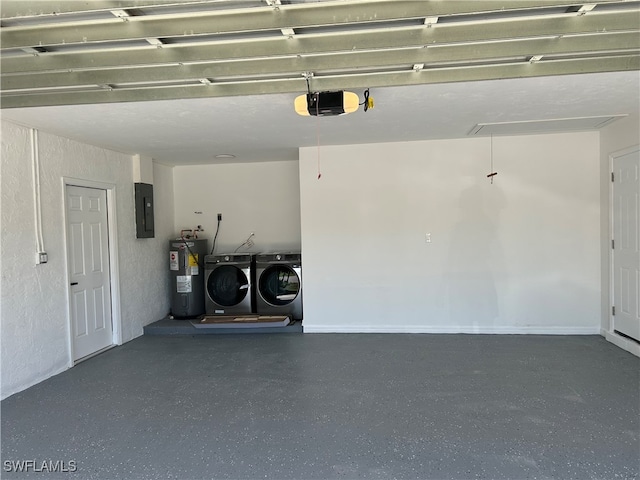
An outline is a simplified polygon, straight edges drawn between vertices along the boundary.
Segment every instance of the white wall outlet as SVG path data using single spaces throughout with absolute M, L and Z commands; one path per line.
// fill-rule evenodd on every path
M 431 233 L 426 233 L 425 236 L 425 243 L 431 243 Z
M 47 253 L 43 252 L 38 252 L 36 255 L 36 264 L 43 264 L 48 262 L 48 257 Z

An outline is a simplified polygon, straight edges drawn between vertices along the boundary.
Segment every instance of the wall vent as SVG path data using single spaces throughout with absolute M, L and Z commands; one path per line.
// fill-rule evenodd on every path
M 554 133 L 574 131 L 597 130 L 627 115 L 609 115 L 605 116 L 583 117 L 524 121 L 493 123 L 483 123 L 475 125 L 467 135 L 471 136 L 506 135 L 536 134 L 545 133 Z

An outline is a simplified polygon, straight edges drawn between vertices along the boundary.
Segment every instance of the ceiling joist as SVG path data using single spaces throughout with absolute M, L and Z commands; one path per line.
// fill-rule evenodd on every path
M 58 16 L 80 13 L 95 13 L 120 9 L 125 10 L 147 8 L 177 6 L 183 7 L 212 4 L 218 4 L 228 0 L 101 0 L 93 0 L 82 2 L 75 0 L 27 0 L 11 0 L 2 2 L 2 8 L 0 14 L 2 19 L 18 19 L 39 17 Z
M 106 19 L 86 20 L 76 22 L 48 23 L 44 29 L 42 25 L 6 26 L 0 32 L 0 43 L 3 49 L 31 47 L 46 45 L 66 45 L 76 43 L 112 42 L 136 39 L 215 35 L 232 33 L 281 30 L 288 28 L 339 26 L 416 19 L 424 21 L 425 18 L 461 15 L 485 15 L 498 12 L 502 15 L 516 10 L 530 16 L 531 10 L 552 7 L 569 7 L 572 3 L 546 0 L 522 0 L 513 2 L 461 0 L 442 2 L 430 2 L 410 0 L 379 0 L 360 2 L 325 2 L 283 5 L 275 15 L 271 8 L 234 9 L 157 15 L 128 16 L 125 23 L 112 16 Z M 604 5 L 615 0 L 603 0 Z
M 547 55 L 588 55 L 598 50 L 612 52 L 640 53 L 640 34 L 626 32 L 585 37 L 544 38 L 533 38 L 506 43 L 494 42 L 482 44 L 451 44 L 437 47 L 371 51 L 307 56 L 290 56 L 274 58 L 261 58 L 248 61 L 228 61 L 187 64 L 176 64 L 108 69 L 94 69 L 74 72 L 62 71 L 39 74 L 28 73 L 2 76 L 1 81 L 2 91 L 38 89 L 57 87 L 88 86 L 99 84 L 121 84 L 137 82 L 165 82 L 191 80 L 205 77 L 219 78 L 255 75 L 293 74 L 298 72 L 348 69 L 381 68 L 397 65 L 421 64 L 428 69 L 430 64 L 456 63 L 464 65 L 474 61 L 497 61 L 501 59 Z
M 362 88 L 362 84 L 372 88 L 403 85 L 405 86 L 427 84 L 488 80 L 498 78 L 523 78 L 541 76 L 579 74 L 606 72 L 640 70 L 640 56 L 634 54 L 628 56 L 614 56 L 604 59 L 557 60 L 532 64 L 528 62 L 508 65 L 473 66 L 461 68 L 424 69 L 418 72 L 412 70 L 377 73 L 330 75 L 324 77 L 314 76 L 311 81 L 313 90 L 321 91 Z M 306 80 L 302 77 L 293 78 L 215 83 L 205 85 L 200 82 L 189 85 L 184 85 L 142 88 L 114 88 L 110 90 L 96 90 L 77 92 L 59 92 L 7 97 L 3 98 L 3 108 L 36 106 L 90 104 L 116 102 L 150 101 L 197 98 L 301 92 L 306 90 Z
M 267 0 L 135 0 L 94 0 L 82 2 L 75 0 L 9 0 L 3 2 L 0 14 L 2 19 L 15 19 L 39 17 L 45 17 L 55 15 L 62 16 L 83 13 L 97 13 L 116 9 L 129 10 L 141 10 L 166 9 L 172 7 L 181 8 L 210 7 L 214 8 L 229 6 L 226 8 L 253 8 L 270 5 Z M 511 2 L 488 0 L 483 0 L 482 10 L 502 10 L 565 6 L 575 6 L 576 2 L 571 2 L 564 0 L 523 0 L 519 2 L 519 6 Z M 440 2 L 460 5 L 456 6 L 439 5 L 439 10 L 446 14 L 444 8 L 452 7 L 457 11 L 473 12 L 478 10 L 478 0 L 460 0 L 455 2 Z M 341 0 L 318 0 L 318 3 L 331 4 L 337 4 Z M 295 0 L 284 5 L 279 1 L 281 8 L 289 8 L 296 4 Z M 409 1 L 381 0 L 388 3 L 402 4 Z M 620 0 L 602 0 L 596 3 L 613 3 Z M 360 1 L 360 3 L 374 3 L 371 1 Z M 462 4 L 467 4 L 465 8 Z
M 469 0 L 438 2 L 407 0 L 335 0 L 308 2 L 301 0 L 270 2 L 257 0 L 93 1 L 32 1 L 2 0 L 0 75 L 2 107 L 136 101 L 306 91 L 304 72 L 310 72 L 313 90 L 375 87 L 628 70 L 637 70 L 640 56 L 640 1 L 613 0 L 579 4 L 556 0 L 473 1 Z
M 414 27 L 397 30 L 369 30 L 318 35 L 296 35 L 295 42 L 291 42 L 279 32 L 274 37 L 251 40 L 241 40 L 216 43 L 165 45 L 164 49 L 155 49 L 134 47 L 123 49 L 93 50 L 64 53 L 45 53 L 38 56 L 15 57 L 9 56 L 1 58 L 1 72 L 5 74 L 89 68 L 103 68 L 134 65 L 143 65 L 285 56 L 290 55 L 307 55 L 334 52 L 338 53 L 358 50 L 395 49 L 444 44 L 481 42 L 540 37 L 619 32 L 640 32 L 636 17 L 628 14 L 615 12 L 591 16 L 555 18 L 543 20 L 517 19 L 506 22 L 494 22 L 475 25 L 471 28 L 465 25 L 442 25 L 435 28 Z

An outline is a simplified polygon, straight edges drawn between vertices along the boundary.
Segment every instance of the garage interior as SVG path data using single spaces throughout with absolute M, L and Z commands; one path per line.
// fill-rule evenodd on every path
M 2 475 L 17 479 L 19 461 L 74 462 L 82 478 L 633 478 L 640 474 L 639 278 L 640 2 L 615 0 L 577 4 L 559 0 L 475 1 L 96 0 L 92 2 L 2 0 L 0 31 L 2 149 L 1 186 Z M 149 335 L 144 332 L 170 315 L 172 294 L 168 245 L 183 231 L 197 232 L 215 253 L 301 252 L 304 316 L 295 333 L 215 335 Z M 74 187 L 104 214 L 96 232 L 104 284 L 89 308 L 108 328 L 86 345 L 78 343 L 78 302 L 73 223 Z M 307 103 L 326 92 L 352 93 L 360 105 L 348 115 L 321 115 Z M 153 234 L 141 237 L 136 230 L 136 183 L 153 186 Z M 308 110 L 296 113 L 299 96 Z

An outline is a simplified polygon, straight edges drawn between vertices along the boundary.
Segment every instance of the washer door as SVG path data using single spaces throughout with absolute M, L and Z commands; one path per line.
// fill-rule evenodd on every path
M 249 289 L 249 281 L 243 271 L 235 266 L 231 265 L 223 265 L 214 269 L 209 276 L 207 282 L 207 292 L 212 301 L 221 306 L 230 307 L 237 305 L 245 298 Z
M 299 277 L 295 271 L 286 265 L 274 265 L 266 268 L 260 276 L 258 285 L 261 296 L 268 303 L 274 306 L 282 306 L 287 305 L 294 301 L 300 291 L 300 281 Z

